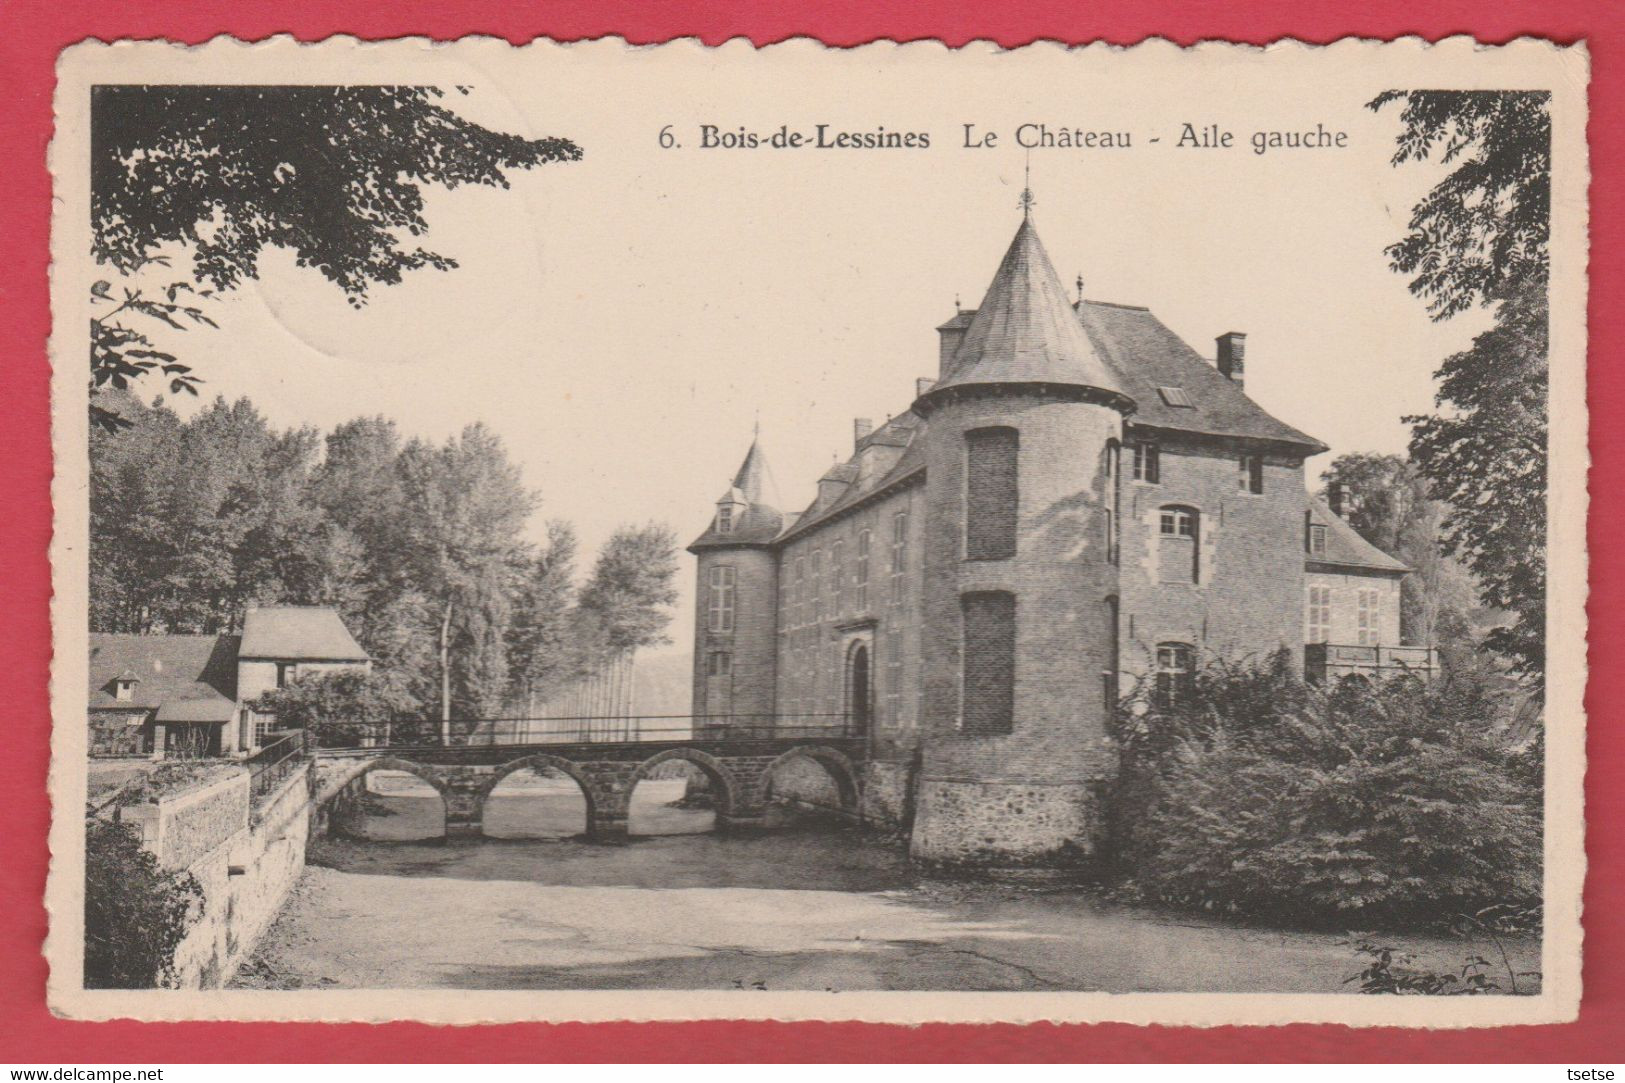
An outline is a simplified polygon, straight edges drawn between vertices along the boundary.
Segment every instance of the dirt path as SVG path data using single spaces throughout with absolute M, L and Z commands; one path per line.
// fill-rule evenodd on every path
M 570 841 L 490 841 L 459 844 L 335 842 L 321 845 L 289 905 L 236 984 L 248 987 L 839 989 L 1192 991 L 1350 991 L 1342 982 L 1360 968 L 1341 936 L 1248 930 L 1101 903 L 1078 889 L 1025 889 L 1006 885 L 922 880 L 898 851 L 851 832 L 820 828 L 745 838 L 692 835 L 654 837 L 611 848 Z M 1454 940 L 1403 938 L 1403 946 L 1432 968 L 1453 968 L 1480 947 Z M 1519 943 L 1513 960 L 1520 970 L 1538 969 L 1538 944 Z

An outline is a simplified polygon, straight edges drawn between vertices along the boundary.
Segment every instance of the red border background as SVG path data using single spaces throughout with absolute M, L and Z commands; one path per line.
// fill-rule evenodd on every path
M 500 0 L 149 0 L 138 8 L 83 0 L 16 0 L 0 12 L 0 149 L 6 197 L 0 201 L 0 290 L 8 329 L 0 340 L 0 495 L 0 883 L 0 1061 L 24 1064 L 112 1062 L 671 1060 L 1499 1061 L 1612 1062 L 1625 1060 L 1625 880 L 1620 875 L 1625 826 L 1620 780 L 1625 764 L 1625 737 L 1612 712 L 1625 703 L 1618 635 L 1625 639 L 1625 576 L 1607 544 L 1623 507 L 1615 483 L 1625 462 L 1625 371 L 1615 368 L 1625 334 L 1620 243 L 1625 201 L 1619 168 L 1625 136 L 1611 119 L 1625 104 L 1615 48 L 1625 48 L 1625 19 L 1604 0 L 1456 0 L 1419 4 L 1412 0 L 1249 0 L 1221 6 L 1206 0 L 1109 0 L 975 5 L 971 0 L 944 0 L 932 6 L 855 0 L 818 6 L 668 0 L 631 4 L 560 3 L 530 7 Z M 693 34 L 712 44 L 740 34 L 762 44 L 801 34 L 845 46 L 881 38 L 940 38 L 952 46 L 983 37 L 1011 47 L 1040 38 L 1129 44 L 1155 34 L 1183 43 L 1214 37 L 1262 44 L 1285 35 L 1319 43 L 1346 36 L 1438 38 L 1461 32 L 1495 43 L 1526 34 L 1566 41 L 1589 40 L 1593 64 L 1591 147 L 1591 446 L 1593 457 L 1590 731 L 1587 793 L 1590 868 L 1586 893 L 1585 998 L 1578 1024 L 1459 1032 L 1356 1030 L 1334 1026 L 1192 1029 L 1097 1026 L 924 1026 L 748 1023 L 553 1025 L 435 1028 L 419 1025 L 73 1023 L 53 1018 L 44 1006 L 43 907 L 47 827 L 50 479 L 47 338 L 50 190 L 45 154 L 52 132 L 53 63 L 59 49 L 82 38 L 164 37 L 194 43 L 222 33 L 255 40 L 281 31 L 309 41 L 343 33 L 371 39 L 422 33 L 442 40 L 478 32 L 523 41 L 542 34 L 566 40 L 620 34 L 639 44 Z

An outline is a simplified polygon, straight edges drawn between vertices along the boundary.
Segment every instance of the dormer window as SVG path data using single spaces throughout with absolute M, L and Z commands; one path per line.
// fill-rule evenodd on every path
M 132 701 L 135 686 L 138 681 L 133 675 L 126 674 L 116 679 L 114 687 L 115 698 L 120 701 Z
M 1160 386 L 1156 389 L 1166 405 L 1176 408 L 1194 409 L 1196 407 L 1183 387 L 1171 386 Z
M 716 532 L 720 534 L 732 534 L 734 526 L 734 512 L 732 504 L 724 504 L 719 507 L 716 518 Z

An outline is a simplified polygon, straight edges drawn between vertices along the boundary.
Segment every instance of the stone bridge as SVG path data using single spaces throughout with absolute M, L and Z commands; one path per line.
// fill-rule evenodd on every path
M 835 783 L 843 813 L 857 819 L 861 805 L 863 739 L 822 737 L 818 738 L 703 739 L 678 742 L 587 742 L 574 744 L 478 745 L 439 747 L 328 749 L 317 751 L 313 784 L 319 824 L 326 824 L 358 803 L 367 773 L 382 770 L 410 773 L 434 787 L 444 800 L 447 838 L 477 837 L 482 834 L 485 800 L 505 777 L 519 770 L 552 768 L 576 781 L 585 797 L 589 838 L 605 842 L 626 838 L 632 789 L 660 765 L 677 759 L 693 765 L 710 780 L 715 797 L 718 828 L 724 830 L 746 830 L 763 825 L 772 775 L 779 766 L 796 759 L 808 759 L 823 767 Z

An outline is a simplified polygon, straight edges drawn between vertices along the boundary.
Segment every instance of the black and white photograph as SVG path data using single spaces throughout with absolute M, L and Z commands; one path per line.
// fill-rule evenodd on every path
M 75 1018 L 485 1021 L 710 1018 L 1482 1025 L 1571 1019 L 1579 1001 L 1585 603 L 1585 50 L 1535 41 L 1106 48 L 625 44 L 235 43 L 188 50 L 155 42 L 80 45 L 59 66 L 53 284 L 56 466 L 52 1007 Z

